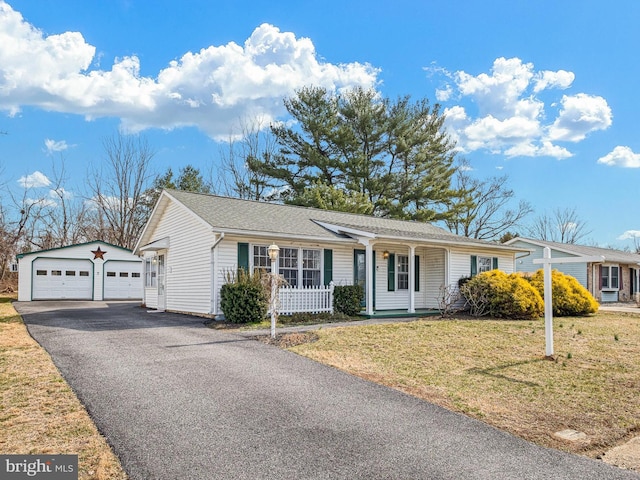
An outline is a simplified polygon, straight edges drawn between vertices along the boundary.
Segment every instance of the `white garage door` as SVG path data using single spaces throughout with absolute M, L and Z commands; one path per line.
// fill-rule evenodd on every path
M 112 262 L 105 263 L 104 270 L 104 299 L 142 299 L 143 295 L 142 272 L 142 262 Z
M 53 259 L 41 258 L 35 260 L 32 265 L 33 273 L 33 300 L 62 299 L 78 299 L 91 300 L 93 296 L 92 262 L 88 260 L 68 259 Z

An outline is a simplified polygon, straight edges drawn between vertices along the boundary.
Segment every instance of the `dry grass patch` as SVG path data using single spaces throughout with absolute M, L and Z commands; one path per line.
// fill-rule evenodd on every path
M 86 411 L 62 377 L 49 356 L 29 335 L 20 317 L 11 304 L 11 297 L 0 295 L 0 404 L 0 451 L 5 454 L 77 454 L 79 458 L 79 479 L 127 479 L 118 460 L 96 428 Z
M 544 321 L 444 320 L 424 320 L 408 323 L 338 328 L 317 331 L 319 341 L 292 347 L 293 351 L 359 376 L 381 383 L 476 418 L 538 444 L 595 457 L 640 432 L 640 316 L 621 313 L 601 313 L 592 317 L 555 319 L 555 361 L 545 360 Z M 565 429 L 574 429 L 588 434 L 588 442 L 570 443 L 558 439 L 552 434 Z

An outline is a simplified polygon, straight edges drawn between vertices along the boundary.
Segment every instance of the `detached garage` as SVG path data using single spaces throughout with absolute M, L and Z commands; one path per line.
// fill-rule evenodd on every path
M 18 293 L 18 301 L 74 299 L 78 300 L 141 300 L 143 296 L 142 269 L 142 261 L 127 249 L 99 241 L 28 253 L 18 255 L 19 286 Z

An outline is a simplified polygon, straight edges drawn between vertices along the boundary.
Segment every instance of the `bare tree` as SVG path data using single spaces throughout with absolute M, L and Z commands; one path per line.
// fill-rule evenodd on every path
M 525 217 L 534 211 L 529 203 L 521 200 L 515 208 L 509 208 L 509 204 L 514 200 L 514 191 L 506 187 L 508 176 L 493 177 L 486 180 L 481 180 L 470 177 L 467 164 L 464 160 L 456 175 L 457 189 L 464 192 L 463 196 L 454 200 L 450 208 L 457 213 L 450 219 L 445 221 L 445 225 L 451 232 L 471 238 L 487 240 L 496 240 L 512 229 L 516 228 Z
M 95 208 L 93 215 L 95 222 L 93 229 L 94 237 L 128 248 L 133 248 L 148 216 L 144 195 L 151 178 L 150 162 L 155 154 L 145 137 L 117 134 L 102 140 L 105 153 L 105 160 L 101 167 L 91 174 L 88 180 L 88 186 L 90 193 L 90 202 Z
M 566 208 L 562 209 L 558 207 L 550 215 L 546 213 L 536 218 L 531 225 L 527 228 L 529 236 L 540 240 L 551 241 L 568 244 L 576 244 L 592 232 L 587 227 L 587 223 L 580 219 L 575 208 Z
M 43 249 L 57 248 L 89 240 L 83 233 L 86 229 L 88 207 L 83 198 L 75 194 L 65 187 L 67 180 L 64 157 L 60 157 L 59 165 L 54 162 L 52 169 L 52 184 L 49 188 L 49 195 L 45 202 L 37 231 L 33 241 L 34 246 Z
M 277 145 L 275 137 L 262 119 L 246 120 L 241 123 L 239 135 L 231 135 L 225 149 L 221 149 L 220 154 L 222 161 L 218 172 L 223 174 L 217 177 L 212 171 L 210 184 L 215 189 L 226 195 L 240 198 L 256 200 L 269 200 L 273 194 L 273 186 L 269 182 L 267 176 L 258 172 L 254 165 L 261 163 L 266 163 L 277 153 Z M 218 181 L 213 181 L 214 177 Z
M 25 185 L 20 195 L 16 195 L 10 190 L 6 190 L 6 197 L 0 205 L 0 281 L 4 282 L 8 273 L 7 268 L 14 261 L 16 254 L 31 251 L 35 245 L 34 239 L 39 226 L 46 203 L 46 198 L 34 198 L 32 189 Z

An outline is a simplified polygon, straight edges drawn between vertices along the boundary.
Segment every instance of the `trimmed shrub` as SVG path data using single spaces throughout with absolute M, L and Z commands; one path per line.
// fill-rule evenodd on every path
M 526 319 L 538 318 L 543 315 L 544 307 L 542 298 L 536 289 L 528 282 L 517 274 L 507 274 L 499 270 L 493 270 L 477 275 L 462 286 L 461 291 L 471 309 L 471 314 L 476 316 L 489 315 L 497 318 Z
M 262 321 L 267 316 L 268 304 L 268 298 L 261 280 L 260 273 L 257 272 L 251 275 L 240 269 L 236 276 L 231 275 L 227 275 L 227 283 L 221 287 L 220 296 L 220 305 L 227 321 L 234 323 L 253 323 Z
M 595 313 L 599 309 L 599 304 L 587 289 L 579 283 L 575 277 L 563 273 L 554 269 L 552 272 L 552 308 L 554 316 L 583 316 Z M 531 285 L 535 287 L 544 299 L 544 276 L 543 269 L 540 269 L 529 278 Z
M 341 285 L 334 287 L 333 298 L 334 311 L 349 316 L 356 316 L 361 309 L 361 303 L 364 297 L 364 293 L 363 288 L 359 285 Z

